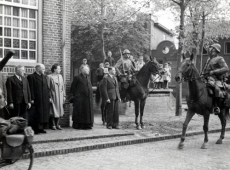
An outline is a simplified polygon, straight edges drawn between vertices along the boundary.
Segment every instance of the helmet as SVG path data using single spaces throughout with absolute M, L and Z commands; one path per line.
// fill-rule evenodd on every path
M 130 54 L 130 51 L 127 49 L 126 48 L 123 52 L 123 54 Z
M 216 52 L 217 50 L 220 54 L 221 46 L 221 45 L 217 43 L 214 44 L 210 46 L 216 49 Z

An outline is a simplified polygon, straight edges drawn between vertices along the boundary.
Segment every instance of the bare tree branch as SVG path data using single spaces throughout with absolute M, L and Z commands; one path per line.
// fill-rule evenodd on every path
M 176 1 L 177 0 L 172 0 L 172 2 L 173 2 L 180 6 L 182 4 Z

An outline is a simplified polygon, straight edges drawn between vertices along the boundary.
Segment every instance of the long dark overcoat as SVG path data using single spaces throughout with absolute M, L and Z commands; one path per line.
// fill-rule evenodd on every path
M 49 121 L 49 109 L 50 105 L 49 96 L 50 98 L 49 93 L 47 81 L 47 76 L 45 75 L 38 75 L 36 72 L 32 74 L 27 76 L 28 81 L 29 83 L 31 94 L 31 100 L 35 101 L 34 102 L 33 108 L 31 108 L 31 111 L 33 115 L 31 115 L 37 124 L 38 123 L 48 123 Z
M 83 123 L 91 124 L 94 122 L 93 105 L 93 95 L 92 86 L 88 75 L 87 78 L 82 74 L 79 75 L 74 77 L 74 79 L 71 85 L 71 96 L 72 94 L 74 98 L 73 105 L 73 112 L 72 116 L 73 124 L 78 123 L 85 124 Z

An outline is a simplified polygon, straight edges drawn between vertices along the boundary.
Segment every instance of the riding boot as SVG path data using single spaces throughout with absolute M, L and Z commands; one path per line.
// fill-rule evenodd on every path
M 213 113 L 216 115 L 220 114 L 220 107 L 219 109 L 220 103 L 220 98 L 219 97 L 215 97 L 214 102 L 214 106 L 215 106 L 213 110 Z

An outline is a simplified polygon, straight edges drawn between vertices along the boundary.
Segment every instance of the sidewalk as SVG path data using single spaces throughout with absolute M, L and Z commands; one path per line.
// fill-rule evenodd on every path
M 144 114 L 143 119 L 146 128 L 141 130 L 136 130 L 134 122 L 135 118 L 133 102 L 127 109 L 126 115 L 120 115 L 120 125 L 121 129 L 111 129 L 113 130 L 106 129 L 106 127 L 102 125 L 101 116 L 100 114 L 96 114 L 95 117 L 94 126 L 92 130 L 80 130 L 72 129 L 71 127 L 67 128 L 63 128 L 63 130 L 47 130 L 47 134 L 39 134 L 34 137 L 34 142 L 33 146 L 35 151 L 35 157 L 48 156 L 53 155 L 64 154 L 74 152 L 80 152 L 89 150 L 106 148 L 118 146 L 135 144 L 140 143 L 151 142 L 176 138 L 180 138 L 182 127 L 186 114 L 184 110 L 182 116 L 175 116 L 174 109 L 171 107 L 165 107 L 166 103 L 162 104 L 162 101 L 157 100 L 153 102 L 147 102 L 146 105 Z M 203 117 L 195 115 L 190 123 L 187 131 L 187 135 L 192 135 L 203 134 Z M 220 132 L 221 125 L 218 117 L 212 114 L 210 117 L 209 132 Z M 229 123 L 227 126 L 227 130 L 230 130 Z M 24 155 L 24 158 L 27 158 L 27 155 Z M 182 108 L 186 107 L 184 104 Z

